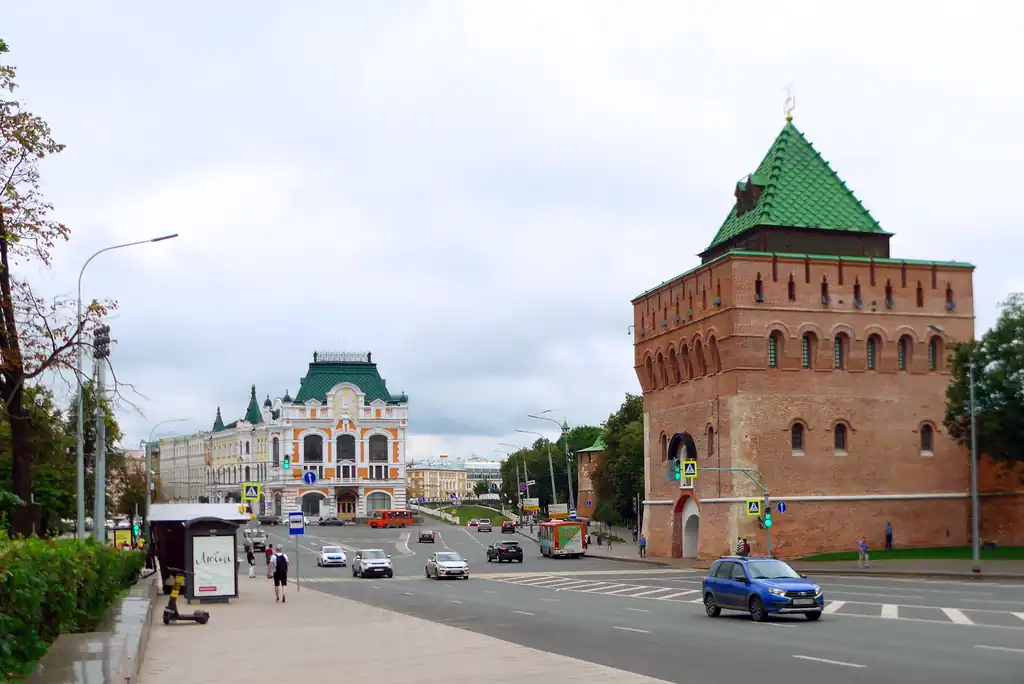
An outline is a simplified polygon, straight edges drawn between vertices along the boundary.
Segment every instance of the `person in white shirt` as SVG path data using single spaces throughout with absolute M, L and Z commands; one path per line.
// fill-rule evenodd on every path
M 287 555 L 283 551 L 283 545 L 279 544 L 275 547 L 275 553 L 271 558 L 270 564 L 272 577 L 274 582 L 275 596 L 276 601 L 282 602 L 286 602 L 287 577 L 289 562 Z

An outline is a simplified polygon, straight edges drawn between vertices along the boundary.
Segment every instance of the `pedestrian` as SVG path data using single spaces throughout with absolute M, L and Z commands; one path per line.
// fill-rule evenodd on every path
M 637 527 L 634 526 L 632 531 L 634 544 L 638 542 L 638 535 L 639 533 Z
M 743 557 L 745 547 L 743 539 L 741 536 L 738 536 L 736 542 L 735 548 L 735 552 L 736 556 Z
M 273 554 L 273 545 L 267 544 L 264 551 L 266 562 L 266 578 L 269 579 L 272 577 L 271 565 L 271 561 Z
M 275 597 L 276 601 L 282 602 L 286 602 L 287 575 L 289 562 L 286 554 L 284 554 L 282 544 L 276 545 L 276 552 L 272 557 L 271 564 L 274 583 Z
M 751 548 L 749 542 L 747 538 L 743 538 L 743 556 L 748 558 L 751 552 Z
M 639 554 L 641 558 L 646 558 L 646 550 L 647 542 L 646 537 L 642 534 L 640 534 L 638 542 Z
M 249 578 L 255 578 L 255 554 L 252 545 L 246 545 L 245 549 L 246 549 L 247 560 L 249 567 Z
M 891 522 L 887 521 L 885 528 L 885 549 L 890 550 L 893 548 L 892 539 L 893 541 L 893 528 Z
M 870 567 L 869 560 L 868 546 L 865 537 L 862 537 L 858 544 L 859 555 L 858 558 L 858 567 L 866 568 Z

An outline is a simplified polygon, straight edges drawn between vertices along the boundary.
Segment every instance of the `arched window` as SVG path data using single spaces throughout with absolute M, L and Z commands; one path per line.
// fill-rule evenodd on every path
M 894 304 L 893 295 L 893 288 L 891 280 L 887 279 L 885 287 L 885 294 L 886 306 L 891 308 Z
M 877 335 L 872 335 L 868 337 L 866 348 L 867 364 L 868 370 L 877 370 L 878 362 L 878 356 L 880 344 L 880 340 Z
M 657 371 L 661 387 L 667 386 L 668 382 L 668 378 L 663 354 L 658 351 L 657 360 Z
M 812 369 L 814 366 L 817 338 L 811 333 L 806 333 L 802 336 L 801 343 L 801 367 L 805 369 Z
M 250 454 L 250 444 L 247 440 L 245 443 L 245 454 L 248 455 Z
M 660 447 L 662 459 L 664 461 L 666 461 L 668 457 L 668 444 L 667 435 L 663 432 L 660 437 Z
M 834 430 L 834 447 L 837 452 L 843 452 L 847 451 L 847 426 L 842 423 L 837 423 Z
M 931 453 L 933 449 L 934 430 L 931 424 L 926 423 L 921 426 L 920 433 L 920 451 L 926 453 Z
M 955 302 L 954 298 L 953 291 L 951 284 L 947 283 L 946 292 L 946 306 L 947 310 L 951 311 L 955 309 Z
M 685 345 L 683 345 L 682 350 L 683 370 L 685 373 L 685 379 L 688 380 L 693 379 L 693 368 L 689 348 Z
M 791 449 L 795 452 L 803 452 L 805 441 L 804 436 L 805 429 L 802 423 L 797 422 L 792 425 L 791 430 Z
M 679 362 L 675 349 L 670 349 L 669 356 L 669 367 L 671 376 L 673 383 L 679 383 L 681 380 Z
M 280 445 L 278 437 L 274 437 L 272 441 L 272 462 L 275 467 L 280 467 Z
M 366 501 L 367 513 L 379 510 L 387 510 L 391 509 L 391 496 L 384 492 L 374 492 L 366 496 Z
M 781 333 L 775 331 L 769 336 L 768 343 L 768 364 L 770 368 L 774 368 L 776 369 L 780 367 L 781 339 Z
M 645 377 L 647 381 L 647 386 L 648 390 L 653 390 L 657 388 L 652 359 L 647 356 L 645 363 Z
M 848 355 L 848 336 L 844 333 L 838 333 L 834 339 L 834 370 L 842 370 L 846 368 L 846 359 Z
M 938 367 L 938 361 L 940 350 L 941 339 L 938 337 L 933 337 L 929 340 L 928 349 L 928 371 L 936 371 Z
M 858 278 L 854 285 L 854 297 L 855 305 L 859 307 L 863 305 L 861 286 Z
M 897 350 L 898 354 L 898 368 L 901 372 L 905 372 L 908 370 L 910 363 L 912 351 L 912 341 L 910 337 L 906 335 L 899 337 Z
M 244 474 L 245 476 L 245 481 L 248 482 L 250 481 L 250 474 L 251 476 L 250 466 L 245 466 Z
M 356 455 L 356 444 L 355 437 L 351 434 L 341 434 L 336 439 L 336 457 L 337 461 L 355 461 Z
M 703 345 L 701 341 L 697 340 L 694 345 L 694 353 L 696 364 L 696 370 L 699 377 L 704 377 L 707 373 L 706 359 L 704 353 Z
M 387 437 L 380 435 L 374 435 L 369 438 L 369 463 L 387 463 L 387 448 L 388 442 Z
M 715 450 L 715 431 L 712 426 L 708 426 L 707 431 L 707 440 L 708 456 L 713 457 Z
M 827 304 L 830 302 L 829 287 L 827 276 L 823 276 L 821 286 L 821 291 L 822 303 Z

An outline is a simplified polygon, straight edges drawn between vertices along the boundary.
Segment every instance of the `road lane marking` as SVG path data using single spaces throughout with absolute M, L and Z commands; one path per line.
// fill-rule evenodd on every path
M 570 584 L 575 582 L 572 580 L 567 580 L 563 578 L 553 578 L 531 583 L 530 586 L 549 588 L 562 584 L 570 583 Z
M 410 596 L 415 595 L 411 592 L 403 592 L 403 595 L 408 596 Z
M 485 544 L 475 537 L 470 533 L 468 528 L 462 527 L 462 531 L 466 533 L 468 537 L 481 546 L 486 548 L 488 544 Z
M 671 588 L 659 588 L 639 593 L 628 595 L 632 598 L 636 598 L 643 597 L 662 592 L 671 591 Z
M 535 613 L 517 610 L 515 610 L 512 612 L 522 615 L 531 616 L 535 616 Z
M 621 592 L 626 591 L 634 591 L 642 587 L 635 585 L 629 585 L 614 583 L 599 583 L 598 585 L 589 589 L 580 590 L 580 593 L 591 593 L 600 590 L 603 595 L 616 595 Z M 605 584 L 605 586 L 600 586 L 601 584 Z
M 695 593 L 698 593 L 702 590 L 696 589 L 673 593 L 665 596 L 657 597 L 664 600 L 672 600 L 684 596 L 691 595 Z
M 833 614 L 837 612 L 845 605 L 846 601 L 831 601 L 823 608 L 823 613 L 828 614 Z
M 886 594 L 882 594 L 875 592 L 865 592 L 849 591 L 835 590 L 824 586 L 824 591 L 831 595 L 862 596 L 872 596 L 876 598 L 885 600 L 894 598 L 899 599 L 917 599 L 924 600 L 927 598 L 923 595 Z
M 953 623 L 971 625 L 975 623 L 960 610 L 955 608 L 945 608 L 940 608 Z
M 1021 619 L 1022 620 L 1024 620 L 1024 612 L 1013 612 L 1012 614 Z
M 629 607 L 624 607 L 623 610 L 637 612 L 649 613 L 650 611 L 651 610 L 641 608 Z
M 638 633 L 650 634 L 651 632 L 648 630 L 627 627 L 617 626 L 613 626 L 613 629 Z
M 881 617 L 885 618 L 894 619 L 899 619 L 899 606 L 895 604 L 882 604 L 881 611 Z
M 451 603 L 460 604 L 464 603 L 463 602 L 459 600 L 450 600 Z
M 560 586 L 555 590 L 571 590 L 570 587 L 574 587 L 581 588 L 592 584 L 592 582 L 588 580 L 570 580 L 568 584 Z
M 1016 648 L 999 646 L 981 645 L 975 645 L 974 648 L 1006 652 L 1024 653 L 1024 648 Z
M 865 665 L 847 662 L 802 655 L 792 655 L 793 658 L 841 666 L 863 669 L 867 667 Z
M 542 596 L 540 600 L 550 602 L 557 602 L 560 600 L 559 599 L 543 597 Z

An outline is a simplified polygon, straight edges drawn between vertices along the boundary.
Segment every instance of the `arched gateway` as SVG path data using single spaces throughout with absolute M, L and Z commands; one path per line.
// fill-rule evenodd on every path
M 671 556 L 675 558 L 696 558 L 699 550 L 699 507 L 693 495 L 693 481 L 685 479 L 679 480 L 680 492 L 673 508 Z M 697 448 L 692 436 L 687 432 L 675 434 L 669 443 L 667 456 L 670 461 L 677 459 L 682 462 L 697 460 Z

